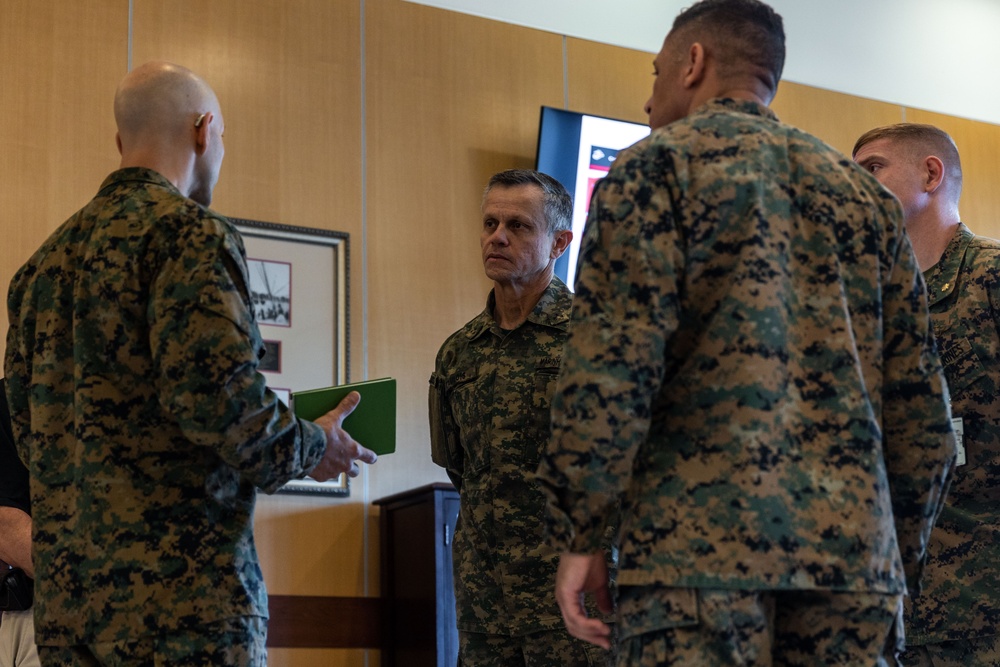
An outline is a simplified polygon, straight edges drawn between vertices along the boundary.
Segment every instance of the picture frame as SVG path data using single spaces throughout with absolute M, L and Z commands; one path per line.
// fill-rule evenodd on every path
M 287 405 L 292 392 L 348 383 L 349 352 L 349 233 L 239 218 L 228 218 L 242 236 L 246 250 L 251 298 L 265 347 L 265 355 L 258 370 L 268 379 L 268 385 Z M 350 494 L 349 478 L 344 473 L 335 480 L 321 482 L 308 478 L 290 481 L 278 493 L 313 494 L 344 497 Z

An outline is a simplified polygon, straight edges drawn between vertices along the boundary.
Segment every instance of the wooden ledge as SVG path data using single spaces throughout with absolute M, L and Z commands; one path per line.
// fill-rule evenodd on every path
M 381 598 L 360 597 L 287 596 L 273 595 L 269 597 L 269 621 L 267 646 L 278 648 L 382 648 L 383 602 Z

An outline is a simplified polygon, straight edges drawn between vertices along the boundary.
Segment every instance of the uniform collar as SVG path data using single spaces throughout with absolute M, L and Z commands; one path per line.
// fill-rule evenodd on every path
M 700 107 L 694 111 L 695 114 L 707 114 L 716 113 L 722 111 L 743 113 L 763 117 L 774 121 L 778 121 L 776 114 L 767 106 L 751 100 L 746 100 L 722 97 L 724 98 L 714 98 L 707 101 Z
M 955 288 L 959 272 L 967 249 L 975 235 L 961 222 L 938 262 L 923 273 L 928 293 L 929 303 L 933 304 L 949 296 Z
M 105 191 L 118 185 L 127 182 L 142 182 L 166 188 L 174 192 L 179 196 L 183 196 L 177 188 L 167 179 L 155 170 L 143 167 L 129 167 L 114 171 L 105 179 L 100 188 L 99 194 L 105 194 Z
M 541 326 L 550 327 L 562 330 L 567 328 L 572 300 L 572 296 L 565 284 L 558 276 L 554 276 L 530 314 L 526 321 Z M 486 307 L 470 324 L 467 333 L 468 339 L 474 339 L 495 328 L 499 329 L 494 320 L 493 315 L 495 307 L 495 293 L 492 289 L 488 295 Z

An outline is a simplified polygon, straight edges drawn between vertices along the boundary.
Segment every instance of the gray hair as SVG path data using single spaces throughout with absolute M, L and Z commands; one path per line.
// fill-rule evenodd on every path
M 494 186 L 511 187 L 526 185 L 532 185 L 537 187 L 544 193 L 544 208 L 547 225 L 547 231 L 551 234 L 558 232 L 571 230 L 573 204 L 572 199 L 564 186 L 554 178 L 544 173 L 528 169 L 510 169 L 494 174 L 490 179 L 483 193 L 483 201 Z

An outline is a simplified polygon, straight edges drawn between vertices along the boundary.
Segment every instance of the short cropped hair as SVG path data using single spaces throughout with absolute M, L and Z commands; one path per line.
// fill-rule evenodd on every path
M 748 75 L 757 76 L 774 94 L 781 78 L 785 57 L 785 36 L 782 17 L 768 5 L 758 0 L 701 0 L 681 12 L 674 20 L 671 33 L 690 32 L 696 41 L 707 41 L 715 47 L 720 77 L 727 79 Z
M 490 179 L 483 193 L 483 203 L 492 188 L 496 186 L 507 187 L 512 187 L 524 185 L 532 185 L 541 189 L 543 193 L 544 208 L 547 226 L 547 230 L 550 234 L 571 229 L 573 204 L 572 199 L 564 186 L 554 178 L 544 173 L 528 169 L 511 169 L 494 174 Z
M 902 147 L 912 154 L 915 159 L 921 159 L 929 155 L 933 155 L 941 159 L 945 166 L 946 179 L 952 189 L 956 199 L 960 196 L 963 180 L 961 161 L 957 147 L 948 133 L 932 125 L 912 123 L 900 123 L 872 129 L 861 136 L 854 145 L 852 152 L 852 158 L 866 145 L 878 140 L 887 140 Z

